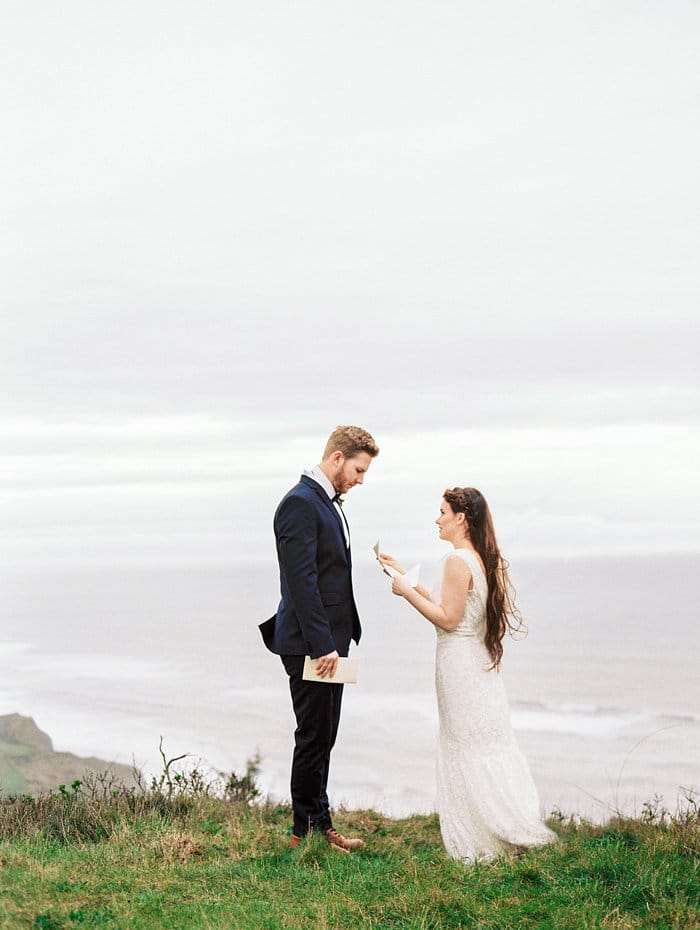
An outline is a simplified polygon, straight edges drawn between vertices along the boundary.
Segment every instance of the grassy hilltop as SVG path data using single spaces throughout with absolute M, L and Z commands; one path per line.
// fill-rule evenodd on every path
M 169 762 L 152 785 L 128 788 L 98 775 L 48 794 L 0 798 L 0 927 L 6 930 L 67 930 L 71 928 L 129 928 L 133 930 L 275 930 L 279 928 L 449 930 L 459 928 L 581 930 L 587 928 L 689 930 L 700 927 L 700 814 L 691 800 L 684 812 L 673 817 L 656 805 L 647 805 L 640 820 L 616 819 L 603 826 L 584 825 L 559 816 L 550 822 L 561 838 L 558 844 L 488 864 L 465 866 L 445 858 L 435 815 L 393 820 L 371 811 L 337 813 L 338 829 L 365 836 L 367 848 L 348 856 L 333 851 L 321 837 L 308 840 L 294 853 L 287 849 L 290 809 L 257 800 L 254 762 L 243 777 L 234 775 L 212 786 L 196 771 L 174 775 Z

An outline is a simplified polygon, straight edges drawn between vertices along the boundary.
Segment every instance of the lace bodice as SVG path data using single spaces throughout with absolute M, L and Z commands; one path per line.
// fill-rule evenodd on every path
M 434 585 L 431 594 L 431 600 L 435 603 L 441 603 L 443 579 L 447 560 L 452 557 L 457 556 L 463 559 L 472 574 L 473 586 L 468 592 L 464 614 L 459 624 L 455 630 L 449 633 L 436 627 L 438 637 L 458 635 L 477 636 L 483 637 L 485 633 L 486 616 L 487 582 L 478 556 L 471 549 L 455 549 L 440 561 Z

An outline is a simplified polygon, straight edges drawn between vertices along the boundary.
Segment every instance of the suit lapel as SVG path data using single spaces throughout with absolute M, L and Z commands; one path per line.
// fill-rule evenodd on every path
M 350 548 L 346 543 L 345 528 L 343 524 L 343 518 L 338 512 L 334 504 L 324 489 L 312 478 L 306 475 L 302 475 L 300 480 L 305 484 L 312 488 L 318 495 L 323 503 L 331 512 L 335 519 L 344 551 L 349 565 L 350 563 Z

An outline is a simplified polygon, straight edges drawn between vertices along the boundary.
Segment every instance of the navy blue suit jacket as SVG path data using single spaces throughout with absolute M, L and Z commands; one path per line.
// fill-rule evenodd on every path
M 259 626 L 265 643 L 272 652 L 281 655 L 310 655 L 313 659 L 336 651 L 342 656 L 348 656 L 351 638 L 359 643 L 361 628 L 352 587 L 350 550 L 346 543 L 342 519 L 325 490 L 309 476 L 302 475 L 298 484 L 287 493 L 278 506 L 273 519 L 280 573 L 281 598 L 276 615 Z

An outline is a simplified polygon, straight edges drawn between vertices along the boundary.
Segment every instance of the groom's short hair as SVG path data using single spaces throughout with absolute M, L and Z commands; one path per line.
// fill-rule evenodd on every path
M 323 456 L 323 461 L 336 451 L 340 451 L 345 458 L 351 458 L 363 452 L 367 453 L 372 459 L 379 454 L 379 448 L 370 433 L 360 427 L 347 425 L 339 425 L 334 430 L 327 441 Z

